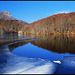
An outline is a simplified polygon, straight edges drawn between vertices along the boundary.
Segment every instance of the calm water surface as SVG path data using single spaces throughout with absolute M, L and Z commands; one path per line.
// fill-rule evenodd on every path
M 56 69 L 57 69 L 55 73 L 53 74 L 75 74 L 75 35 L 28 35 L 26 36 L 35 37 L 33 40 L 31 39 L 24 40 L 24 39 L 20 41 L 17 41 L 17 39 L 21 39 L 26 37 L 22 35 L 23 36 L 19 36 L 15 35 L 17 36 L 0 36 L 0 66 L 1 66 L 3 67 L 0 67 L 0 73 L 3 72 L 3 73 L 5 72 L 12 71 L 12 72 L 16 70 L 16 69 L 20 69 L 21 71 L 21 68 L 16 68 L 20 66 L 24 66 L 23 64 L 21 65 L 21 64 L 16 67 L 15 66 L 13 70 L 12 64 L 14 65 L 18 65 L 16 64 L 21 63 L 21 60 L 24 61 L 23 59 L 19 60 L 18 59 L 22 57 L 20 56 L 24 56 L 21 58 L 25 57 L 34 58 L 39 58 L 52 61 L 61 61 L 61 64 L 56 64 L 58 65 Z M 14 43 L 9 45 L 9 50 L 7 44 L 12 43 L 13 41 Z M 14 60 L 14 63 L 11 62 Z M 19 58 L 16 58 L 17 56 Z M 19 61 L 18 63 L 16 62 Z M 16 57 L 14 57 L 15 55 Z M 10 63 L 9 61 L 10 59 Z M 9 68 L 10 66 L 10 70 Z M 3 66 L 2 65 L 3 63 Z M 9 66 L 6 66 L 7 65 Z
M 17 44 L 17 47 L 15 43 L 13 46 L 14 47 L 9 50 L 13 51 L 11 52 L 17 55 L 26 57 L 35 58 L 40 58 L 52 61 L 58 61 L 56 60 L 60 61 L 64 56 L 75 56 L 75 35 L 48 35 L 50 36 L 46 35 L 27 35 L 29 36 L 37 38 L 36 39 L 32 41 L 29 41 L 25 43 L 21 43 Z

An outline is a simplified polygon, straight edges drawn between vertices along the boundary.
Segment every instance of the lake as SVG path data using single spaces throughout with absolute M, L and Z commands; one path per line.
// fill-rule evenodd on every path
M 21 42 L 14 43 L 10 45 L 9 46 L 10 51 L 14 54 L 19 56 L 31 58 L 38 58 L 51 61 L 52 62 L 58 61 L 57 63 L 58 67 L 58 70 L 54 73 L 57 74 L 65 74 L 63 73 L 68 74 L 68 73 L 71 74 L 75 74 L 75 63 L 74 65 L 75 59 L 74 61 L 75 55 L 75 35 L 26 35 L 26 37 L 34 37 L 34 39 L 32 40 L 28 40 L 24 42 L 23 41 Z M 61 65 L 58 63 L 60 60 L 62 64 Z M 61 67 L 65 67 L 67 68 L 65 69 Z M 69 63 L 69 65 L 66 64 L 67 63 Z M 72 68 L 71 70 L 68 68 Z M 66 60 L 67 60 L 66 63 L 65 60 Z M 65 64 L 67 65 L 66 67 L 65 65 Z M 70 65 L 74 64 L 73 65 L 73 66 Z M 70 61 L 69 59 L 70 57 Z M 64 61 L 65 63 L 64 65 Z M 65 58 L 67 59 L 64 59 Z
M 39 35 L 35 36 L 37 35 L 31 35 L 31 37 L 35 37 L 36 39 L 32 41 L 26 42 L 26 44 L 19 46 L 16 48 L 12 50 L 12 54 L 13 53 L 17 55 L 28 57 L 35 58 L 39 58 L 46 59 L 52 61 L 60 61 L 63 57 L 64 56 L 75 56 L 75 39 L 73 35 L 72 36 L 66 35 L 56 35 L 58 36 L 52 35 L 48 35 L 50 36 L 46 35 L 37 36 Z

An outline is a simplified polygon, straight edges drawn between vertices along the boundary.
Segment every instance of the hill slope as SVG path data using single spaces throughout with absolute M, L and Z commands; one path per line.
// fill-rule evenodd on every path
M 23 27 L 28 25 L 28 23 L 20 20 L 18 20 L 13 17 L 12 16 L 9 12 L 5 11 L 1 12 L 0 13 L 0 35 L 12 33 L 19 33 L 17 32 L 21 30 L 22 27 L 23 29 Z
M 74 34 L 75 32 L 75 12 L 73 12 L 69 13 L 65 14 L 67 13 L 57 14 L 56 14 L 46 18 L 36 21 L 30 24 L 29 25 L 26 31 L 24 32 L 28 33 L 32 33 L 35 34 L 33 33 L 44 34 L 49 34 L 60 33 L 64 33 L 71 34 L 69 33 Z

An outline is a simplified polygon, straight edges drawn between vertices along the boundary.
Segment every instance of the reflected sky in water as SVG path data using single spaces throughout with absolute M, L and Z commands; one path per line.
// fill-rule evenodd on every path
M 51 36 L 44 35 L 38 36 L 40 35 L 35 36 L 37 35 L 32 35 L 30 36 L 34 37 L 38 39 L 31 41 L 24 44 L 21 43 L 20 45 L 20 42 L 18 46 L 18 44 L 14 44 L 13 47 L 11 45 L 10 48 L 12 47 L 13 48 L 9 50 L 13 51 L 11 52 L 17 55 L 26 57 L 35 58 L 39 58 L 46 59 L 52 61 L 60 60 L 64 57 L 62 56 L 75 56 L 75 50 L 74 52 L 75 48 L 75 36 L 74 35 L 70 36 L 72 35 L 68 36 L 70 35 L 59 35 L 61 36 L 57 35 L 58 36 L 54 35 L 49 35 Z

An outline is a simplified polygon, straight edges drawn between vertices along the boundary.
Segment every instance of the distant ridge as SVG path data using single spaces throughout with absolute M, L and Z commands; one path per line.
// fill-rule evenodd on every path
M 11 20 L 16 20 L 29 24 L 27 22 L 20 20 L 17 19 L 13 17 L 10 13 L 6 11 L 2 11 L 1 13 L 0 11 L 0 19 Z
M 0 13 L 0 18 L 7 20 L 18 20 L 14 18 L 9 12 L 5 11 L 1 12 Z

